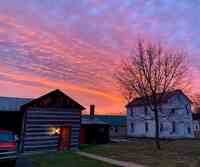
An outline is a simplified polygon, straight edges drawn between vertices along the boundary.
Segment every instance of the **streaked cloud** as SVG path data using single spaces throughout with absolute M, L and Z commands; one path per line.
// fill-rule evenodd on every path
M 104 0 L 44 0 L 9 0 L 0 2 L 0 62 L 1 66 L 0 77 L 2 95 L 10 95 L 10 91 L 5 91 L 6 84 L 12 87 L 13 96 L 36 96 L 47 90 L 59 87 L 76 98 L 85 105 L 92 103 L 96 103 L 101 113 L 119 113 L 123 111 L 123 101 L 115 87 L 112 75 L 120 59 L 129 54 L 131 48 L 136 38 L 140 36 L 158 41 L 170 47 L 175 47 L 182 48 L 190 53 L 190 61 L 197 76 L 200 68 L 198 52 L 200 40 L 198 37 L 200 34 L 200 19 L 198 19 L 200 5 L 198 1 L 185 1 L 177 2 L 170 0 L 154 1 L 112 0 L 108 1 Z M 19 91 L 22 87 L 24 87 L 24 92 Z M 194 81 L 196 84 L 198 79 L 196 77 Z M 20 84 L 20 89 L 15 85 Z M 195 90 L 199 87 L 195 85 Z

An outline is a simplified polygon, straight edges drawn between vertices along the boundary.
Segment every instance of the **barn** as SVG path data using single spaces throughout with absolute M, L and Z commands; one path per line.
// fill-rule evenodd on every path
M 80 136 L 81 116 L 81 112 L 85 108 L 75 101 L 59 90 L 55 90 L 43 96 L 35 99 L 4 98 L 0 104 L 1 108 L 0 117 L 5 120 L 2 124 L 0 128 L 10 129 L 20 135 L 20 152 L 50 151 L 70 149 L 78 149 L 80 144 L 79 140 Z M 7 116 L 2 116 L 6 114 L 4 113 L 7 113 Z M 14 120 L 14 122 L 11 121 Z

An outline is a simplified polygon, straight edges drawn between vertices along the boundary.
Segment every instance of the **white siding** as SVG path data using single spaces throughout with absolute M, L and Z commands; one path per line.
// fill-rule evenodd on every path
M 171 98 L 166 104 L 162 105 L 162 114 L 161 112 L 159 116 L 160 124 L 162 123 L 163 125 L 162 131 L 160 128 L 160 137 L 163 138 L 193 138 L 194 136 L 193 130 L 192 115 L 191 104 L 185 96 L 181 95 L 176 95 Z M 145 114 L 145 110 L 143 106 L 139 106 L 141 107 L 129 107 L 127 113 L 128 136 L 133 137 L 154 137 L 155 135 L 155 128 L 154 113 L 148 107 L 147 115 Z M 145 125 L 146 121 L 148 124 L 148 132 L 145 131 Z M 135 127 L 134 133 L 131 129 L 131 123 L 134 123 L 134 129 Z M 175 124 L 175 132 L 173 132 L 173 121 Z M 174 113 L 171 111 L 175 110 Z M 130 113 L 133 111 L 133 114 Z
M 193 120 L 193 129 L 195 137 L 199 138 L 200 136 L 200 120 Z

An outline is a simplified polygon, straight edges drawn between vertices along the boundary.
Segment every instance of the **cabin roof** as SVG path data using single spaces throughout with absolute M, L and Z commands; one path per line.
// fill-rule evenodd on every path
M 55 100 L 55 98 L 58 98 L 63 97 L 64 100 L 63 101 L 64 106 L 68 106 L 74 108 L 81 109 L 81 110 L 85 109 L 84 107 L 71 98 L 69 97 L 65 94 L 59 90 L 57 89 L 45 95 L 35 99 L 28 98 L 24 98 L 8 97 L 0 97 L 0 111 L 5 111 L 10 112 L 21 111 L 22 108 L 39 106 L 41 101 L 44 100 L 49 97 L 53 97 L 54 98 L 53 100 Z M 49 105 L 48 102 L 47 105 Z
M 25 104 L 33 100 L 34 99 L 24 98 L 8 97 L 0 97 L 0 111 L 8 111 L 12 112 L 16 111 L 20 111 L 20 107 Z
M 176 90 L 172 91 L 166 92 L 163 98 L 162 103 L 166 103 L 170 98 L 178 94 L 180 94 L 187 98 L 190 103 L 192 103 L 192 102 L 189 98 L 189 97 L 184 94 L 182 90 Z M 140 98 L 136 98 L 132 101 L 126 105 L 126 107 L 135 106 L 145 106 L 143 105 L 147 104 L 147 97 L 138 97 Z M 158 98 L 161 94 L 157 94 Z
M 86 109 L 84 107 L 74 100 L 58 89 L 56 89 L 40 97 L 29 102 L 28 103 L 21 106 L 24 109 L 31 107 L 46 107 L 44 106 L 53 107 L 60 107 L 61 104 L 64 107 L 73 108 L 82 110 Z M 54 103 L 58 103 L 59 104 L 54 104 Z

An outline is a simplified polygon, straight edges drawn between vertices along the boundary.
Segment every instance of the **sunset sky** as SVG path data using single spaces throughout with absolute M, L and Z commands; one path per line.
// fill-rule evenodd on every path
M 1 0 L 0 6 L 0 96 L 37 97 L 51 90 L 58 88 L 60 89 L 86 107 L 90 104 L 96 104 L 97 109 L 97 113 L 106 114 L 117 114 L 124 113 L 124 101 L 116 87 L 113 78 L 113 73 L 121 59 L 129 54 L 134 42 L 138 36 L 160 42 L 165 45 L 173 49 L 184 49 L 188 54 L 189 64 L 192 70 L 192 87 L 191 92 L 200 92 L 200 87 L 199 83 L 200 75 L 200 20 L 199 16 L 200 4 L 197 0 L 190 1 L 186 0 L 177 1 L 173 0 L 152 1 L 142 0 L 5 0 Z

